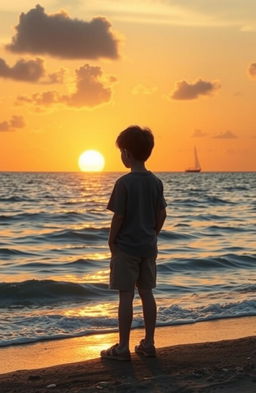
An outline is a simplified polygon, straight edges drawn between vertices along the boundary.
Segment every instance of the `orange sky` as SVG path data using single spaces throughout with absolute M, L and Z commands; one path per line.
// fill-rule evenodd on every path
M 0 99 L 1 103 L 0 126 L 0 171 L 78 171 L 78 157 L 84 150 L 91 149 L 99 150 L 105 157 L 106 165 L 105 170 L 112 171 L 124 170 L 115 143 L 117 134 L 132 123 L 150 127 L 154 132 L 156 145 L 148 164 L 149 168 L 156 171 L 182 171 L 193 163 L 193 147 L 197 147 L 202 167 L 206 171 L 256 171 L 256 165 L 256 4 L 250 0 L 233 0 L 231 8 L 230 0 L 144 0 L 140 1 L 98 0 L 55 0 L 41 1 L 38 6 L 27 0 L 0 3 Z

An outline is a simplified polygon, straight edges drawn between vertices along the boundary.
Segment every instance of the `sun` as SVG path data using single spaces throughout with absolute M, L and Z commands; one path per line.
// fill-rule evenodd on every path
M 95 150 L 87 150 L 82 153 L 79 157 L 78 164 L 81 171 L 86 172 L 98 172 L 102 171 L 105 165 L 105 160 L 103 155 L 99 152 Z

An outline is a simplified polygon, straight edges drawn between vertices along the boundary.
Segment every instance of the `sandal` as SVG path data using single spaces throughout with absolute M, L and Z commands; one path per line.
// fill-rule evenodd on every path
M 145 345 L 145 341 L 146 340 L 142 339 L 139 345 L 135 346 L 135 352 L 138 354 L 142 355 L 146 357 L 156 357 L 156 350 L 154 345 L 150 345 L 150 346 Z
M 130 351 L 120 352 L 119 352 L 117 348 L 119 344 L 115 344 L 109 348 L 101 351 L 101 358 L 104 359 L 108 359 L 124 361 L 130 361 L 131 359 Z

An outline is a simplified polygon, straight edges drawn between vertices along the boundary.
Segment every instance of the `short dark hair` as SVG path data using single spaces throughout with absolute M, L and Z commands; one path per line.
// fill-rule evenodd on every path
M 151 130 L 148 128 L 142 128 L 136 125 L 134 125 L 127 128 L 118 135 L 116 142 L 117 146 L 121 149 L 127 149 L 133 156 L 136 160 L 145 162 L 149 157 L 154 146 L 154 137 Z

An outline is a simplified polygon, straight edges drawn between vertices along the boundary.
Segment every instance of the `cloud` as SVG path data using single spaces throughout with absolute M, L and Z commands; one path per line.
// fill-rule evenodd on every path
M 0 77 L 5 78 L 12 79 L 18 81 L 32 82 L 36 82 L 40 81 L 45 84 L 61 83 L 63 82 L 64 70 L 62 69 L 56 72 L 46 75 L 44 65 L 44 61 L 38 57 L 34 60 L 29 60 L 21 59 L 16 62 L 12 67 L 8 65 L 3 58 L 0 58 Z M 45 77 L 44 81 L 41 79 Z
M 6 121 L 0 122 L 0 132 L 4 132 L 13 131 L 20 128 L 24 128 L 25 127 L 25 123 L 23 118 L 22 116 L 14 115 L 13 115 L 11 119 L 8 121 Z
M 252 78 L 256 78 L 256 63 L 252 63 L 249 67 L 248 70 L 249 74 Z
M 59 103 L 60 101 L 60 97 L 57 91 L 48 91 L 46 92 L 33 94 L 31 97 L 22 96 L 18 96 L 17 100 L 19 104 L 20 103 L 32 103 L 39 106 L 49 106 L 55 103 Z
M 141 94 L 144 95 L 149 95 L 155 92 L 157 89 L 156 87 L 152 87 L 146 86 L 142 84 L 137 84 L 139 85 L 134 86 L 132 90 L 132 94 L 137 95 Z
M 171 96 L 173 99 L 180 100 L 190 100 L 198 98 L 198 96 L 203 95 L 209 95 L 215 91 L 216 89 L 220 88 L 220 87 L 219 83 L 206 81 L 200 79 L 196 82 L 191 84 L 185 81 L 180 81 L 176 83 L 176 88 L 174 92 L 173 92 Z
M 63 96 L 62 100 L 67 103 L 67 105 L 78 107 L 87 106 L 92 107 L 101 104 L 101 103 L 109 101 L 111 96 L 111 89 L 104 86 L 100 79 L 102 76 L 102 71 L 100 67 L 92 67 L 87 64 L 79 68 L 76 72 L 76 76 L 77 80 L 76 85 L 76 91 L 72 94 L 68 96 Z
M 55 3 L 59 6 L 68 6 L 72 5 L 70 6 L 75 7 L 82 5 L 82 0 L 72 0 L 72 4 L 70 1 L 71 0 L 55 0 Z
M 237 138 L 236 134 L 235 134 L 231 131 L 224 131 L 226 132 L 221 132 L 213 137 L 216 139 L 233 139 Z
M 55 84 L 63 83 L 65 71 L 64 69 L 60 69 L 59 71 L 52 73 L 48 74 L 48 80 L 47 80 L 43 83 L 48 84 Z
M 43 64 L 43 60 L 38 58 L 34 60 L 27 60 L 22 59 L 18 60 L 14 66 L 12 67 L 7 64 L 4 59 L 0 58 L 0 77 L 12 79 L 21 81 L 34 82 L 39 80 L 43 76 L 45 72 Z
M 22 96 L 18 97 L 18 102 L 22 103 L 23 102 L 31 103 L 40 106 L 51 106 L 55 104 L 63 104 L 72 107 L 93 107 L 108 102 L 111 97 L 111 88 L 108 86 L 116 81 L 116 78 L 112 76 L 108 77 L 104 76 L 100 67 L 92 66 L 87 64 L 76 70 L 76 88 L 73 93 L 66 95 L 61 94 L 56 91 L 49 91 L 41 93 L 35 93 L 30 97 Z
M 255 31 L 255 19 L 256 5 L 254 0 L 223 0 L 219 1 L 213 0 L 166 0 L 166 3 L 170 5 L 170 7 L 177 7 L 183 10 L 186 16 L 185 20 L 189 26 L 189 19 L 191 19 L 199 25 L 210 26 L 236 26 L 243 31 Z M 157 0 L 161 2 L 163 0 Z M 231 10 L 231 5 L 232 7 L 232 13 Z
M 120 22 L 137 23 L 168 24 L 176 26 L 193 26 L 208 27 L 233 26 L 243 31 L 256 31 L 255 15 L 256 11 L 256 5 L 255 0 L 170 0 L 91 0 L 44 0 L 44 5 L 51 5 L 55 7 L 69 9 L 81 15 L 90 13 L 90 15 L 111 15 L 112 18 Z M 16 12 L 23 9 L 31 6 L 31 0 L 7 1 L 0 1 L 0 9 Z
M 64 81 L 65 71 L 63 68 L 58 71 L 51 73 L 50 73 L 44 78 L 40 79 L 39 83 L 45 85 L 58 84 L 62 84 Z
M 255 0 L 159 0 L 89 0 L 83 1 L 71 0 L 55 0 L 55 4 L 58 4 L 63 7 L 63 3 L 68 9 L 72 7 L 78 9 L 80 13 L 89 11 L 93 15 L 98 15 L 99 11 L 103 14 L 110 15 L 120 22 L 137 23 L 168 24 L 176 26 L 187 26 L 214 27 L 233 26 L 241 30 L 255 30 L 255 17 L 256 7 Z
M 192 137 L 199 138 L 207 136 L 207 133 L 199 129 L 195 129 L 192 135 Z
M 19 23 L 16 27 L 17 34 L 12 38 L 12 42 L 5 47 L 10 51 L 20 53 L 46 54 L 62 58 L 73 59 L 88 59 L 109 58 L 114 59 L 118 58 L 118 40 L 110 30 L 111 24 L 105 17 L 95 17 L 89 22 L 77 19 L 71 19 L 64 11 L 54 14 L 48 15 L 44 12 L 44 8 L 38 5 L 26 13 L 21 13 Z

